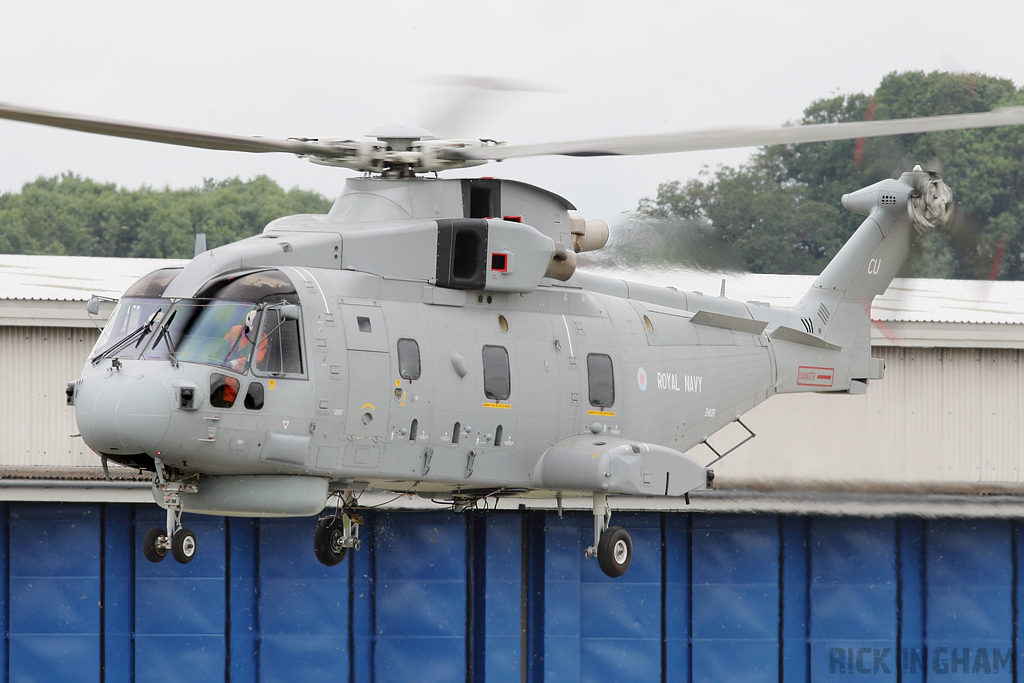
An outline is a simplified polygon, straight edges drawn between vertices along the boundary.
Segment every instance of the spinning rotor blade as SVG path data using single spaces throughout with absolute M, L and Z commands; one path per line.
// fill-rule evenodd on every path
M 488 141 L 454 140 L 429 140 L 410 152 L 404 149 L 391 150 L 387 145 L 366 140 L 318 139 L 280 139 L 249 137 L 159 126 L 54 112 L 0 103 L 0 118 L 111 136 L 206 149 L 260 153 L 281 152 L 310 157 L 316 162 L 371 172 L 382 172 L 386 166 L 404 166 L 417 173 L 437 171 L 520 157 L 555 155 L 588 157 L 593 156 L 644 155 L 784 144 L 817 142 L 918 133 L 1024 124 L 1024 107 L 1004 108 L 990 112 L 905 119 L 775 127 L 722 129 L 521 145 L 492 144 Z
M 422 126 L 440 138 L 459 137 L 468 137 L 467 132 L 473 129 L 481 130 L 481 125 L 487 122 L 487 116 L 481 116 L 485 109 L 496 104 L 499 93 L 517 92 L 524 93 L 555 92 L 554 90 L 537 83 L 515 79 L 491 77 L 475 77 L 455 75 L 445 75 L 428 79 L 426 83 L 448 91 L 442 96 L 437 98 L 438 105 L 423 120 Z
M 786 144 L 820 142 L 919 133 L 1024 124 L 1024 107 L 1011 107 L 980 113 L 901 119 L 775 127 L 722 129 L 593 139 L 588 140 L 517 145 L 503 145 L 450 151 L 451 156 L 458 158 L 501 161 L 512 158 L 548 155 L 588 157 L 594 156 L 643 155 Z
M 0 118 L 110 136 L 207 149 L 258 153 L 279 152 L 326 157 L 339 156 L 330 146 L 307 141 L 287 140 L 239 136 L 143 124 L 35 109 L 0 103 Z

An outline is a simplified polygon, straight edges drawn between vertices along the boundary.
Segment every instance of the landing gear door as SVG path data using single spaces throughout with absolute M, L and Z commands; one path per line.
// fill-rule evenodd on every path
M 392 390 L 390 374 L 387 333 L 381 308 L 374 303 L 369 305 L 345 304 L 340 305 L 348 350 L 348 403 L 346 413 L 348 434 L 357 438 L 379 439 L 384 437 L 388 428 L 389 396 Z

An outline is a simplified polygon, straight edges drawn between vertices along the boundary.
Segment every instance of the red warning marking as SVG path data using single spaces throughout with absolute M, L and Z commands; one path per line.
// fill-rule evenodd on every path
M 831 387 L 834 381 L 834 368 L 824 368 L 800 366 L 798 370 L 797 384 L 804 386 Z

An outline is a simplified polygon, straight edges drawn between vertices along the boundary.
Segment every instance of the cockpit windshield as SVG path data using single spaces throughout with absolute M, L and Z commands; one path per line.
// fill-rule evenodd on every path
M 275 376 L 304 376 L 299 329 L 300 308 L 294 286 L 281 272 L 273 270 L 260 270 L 233 274 L 210 282 L 199 294 L 198 298 L 170 299 L 147 296 L 136 286 L 119 302 L 94 349 L 92 359 L 94 363 L 103 358 L 140 358 L 209 364 L 244 374 L 251 366 L 256 374 Z
M 128 289 L 123 297 L 117 304 L 93 349 L 90 357 L 94 362 L 103 357 L 136 357 L 147 344 L 150 336 L 171 303 L 160 297 L 170 282 L 182 271 L 182 267 L 170 267 L 156 270 L 141 278 Z
M 136 357 L 146 345 L 153 330 L 159 326 L 159 322 L 171 303 L 167 299 L 136 297 L 125 297 L 118 302 L 93 349 L 90 357 L 94 360 L 104 357 Z
M 218 366 L 240 373 L 246 372 L 252 364 L 257 374 L 297 376 L 303 374 L 301 348 L 299 340 L 298 306 L 284 302 L 270 305 L 231 301 L 190 299 L 175 302 L 163 318 L 164 322 L 152 336 L 152 341 L 144 354 L 145 359 L 168 359 L 178 362 L 194 362 Z
M 212 300 L 183 300 L 175 303 L 166 315 L 163 323 L 143 357 L 149 359 L 171 359 L 182 362 L 195 362 L 219 366 L 243 373 L 248 367 L 252 350 L 256 343 L 260 306 L 252 303 Z

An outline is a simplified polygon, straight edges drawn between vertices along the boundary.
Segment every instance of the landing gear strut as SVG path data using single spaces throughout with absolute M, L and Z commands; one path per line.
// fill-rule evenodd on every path
M 594 545 L 589 547 L 585 552 L 586 559 L 597 556 L 599 565 L 603 572 L 609 577 L 616 578 L 623 575 L 630 567 L 633 551 L 630 537 L 626 530 L 617 526 L 610 526 L 611 510 L 607 504 L 607 495 L 602 492 L 595 492 L 593 496 L 594 536 Z
M 355 499 L 352 493 L 337 494 L 339 497 L 332 515 L 319 518 L 314 535 L 314 551 L 318 561 L 327 566 L 335 566 L 343 561 L 349 549 L 360 550 L 359 530 L 364 521 L 356 510 Z
M 166 511 L 166 530 L 159 527 L 151 528 L 145 535 L 143 543 L 143 555 L 151 562 L 160 562 L 166 557 L 168 550 L 177 562 L 184 564 L 191 562 L 194 558 L 197 550 L 196 534 L 182 526 L 181 519 L 182 509 L 181 492 L 195 493 L 198 487 L 194 479 L 179 481 L 173 481 L 165 477 L 163 464 L 157 461 L 156 488 L 163 494 Z

